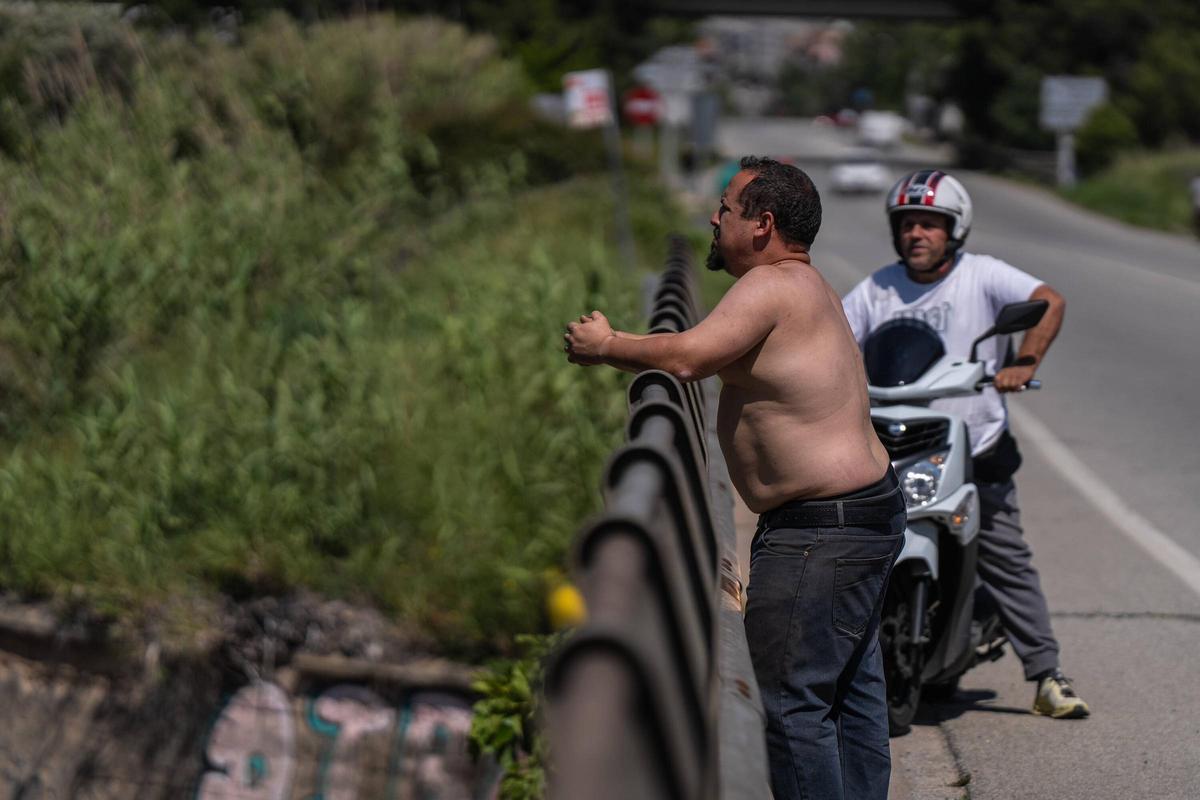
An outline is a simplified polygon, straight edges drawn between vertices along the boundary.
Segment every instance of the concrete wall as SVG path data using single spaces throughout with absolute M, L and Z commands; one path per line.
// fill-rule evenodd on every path
M 222 672 L 205 664 L 179 665 L 134 679 L 90 670 L 77 658 L 33 656 L 0 649 L 0 798 L 43 800 L 54 798 L 253 800 L 470 800 L 494 796 L 495 767 L 473 762 L 466 746 L 471 717 L 469 699 L 464 692 L 419 688 L 386 667 L 336 658 L 333 671 L 282 669 L 273 680 L 252 681 L 233 689 L 222 683 Z M 420 683 L 438 682 L 426 674 Z

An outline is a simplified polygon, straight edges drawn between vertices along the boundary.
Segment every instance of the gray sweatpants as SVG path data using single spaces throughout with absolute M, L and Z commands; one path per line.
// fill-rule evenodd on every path
M 1011 479 L 1003 483 L 978 483 L 981 507 L 981 527 L 979 535 L 978 574 L 996 602 L 1002 624 L 1015 652 L 1022 662 L 1027 680 L 1059 667 L 1059 646 L 1051 627 L 1048 608 L 1037 571 L 1032 564 L 1032 553 L 1023 536 L 1015 484 Z

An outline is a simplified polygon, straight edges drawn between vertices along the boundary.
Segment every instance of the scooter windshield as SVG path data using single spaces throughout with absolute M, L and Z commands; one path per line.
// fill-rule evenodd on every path
M 916 381 L 932 365 L 945 354 L 944 345 L 940 337 L 928 323 L 917 319 L 903 318 L 889 321 L 872 332 L 864 343 L 864 363 L 870 385 L 881 387 L 892 387 L 906 385 Z

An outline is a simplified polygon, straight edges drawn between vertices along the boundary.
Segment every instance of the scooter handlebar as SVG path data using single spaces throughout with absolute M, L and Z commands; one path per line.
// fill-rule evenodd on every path
M 1042 386 L 1042 382 L 1037 379 L 1032 379 L 1017 391 L 1034 390 L 1039 390 Z M 981 389 L 994 383 L 994 376 L 986 376 L 976 384 L 976 389 Z

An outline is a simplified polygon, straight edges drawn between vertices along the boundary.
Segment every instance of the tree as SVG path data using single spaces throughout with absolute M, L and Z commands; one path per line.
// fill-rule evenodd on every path
M 1188 0 L 984 0 L 969 5 L 947 91 L 961 105 L 971 133 L 1002 145 L 1028 147 L 1049 143 L 1048 136 L 1037 129 L 1038 87 L 1042 76 L 1054 74 L 1095 75 L 1107 79 L 1113 104 L 1131 117 L 1144 144 L 1158 144 L 1172 134 L 1200 137 L 1197 115 L 1200 104 L 1200 67 L 1194 58 L 1200 44 L 1200 5 Z
M 462 23 L 472 30 L 489 33 L 499 41 L 506 55 L 516 56 L 523 63 L 536 88 L 559 92 L 564 71 L 606 66 L 622 77 L 659 47 L 685 39 L 691 32 L 691 23 L 646 13 L 644 6 L 619 0 L 404 0 L 190 0 L 158 0 L 149 4 L 131 0 L 124 0 L 127 6 L 146 6 L 152 13 L 145 15 L 174 24 L 191 26 L 207 24 L 215 10 L 239 12 L 248 22 L 277 9 L 305 21 L 357 13 L 391 11 L 403 14 L 435 15 Z

